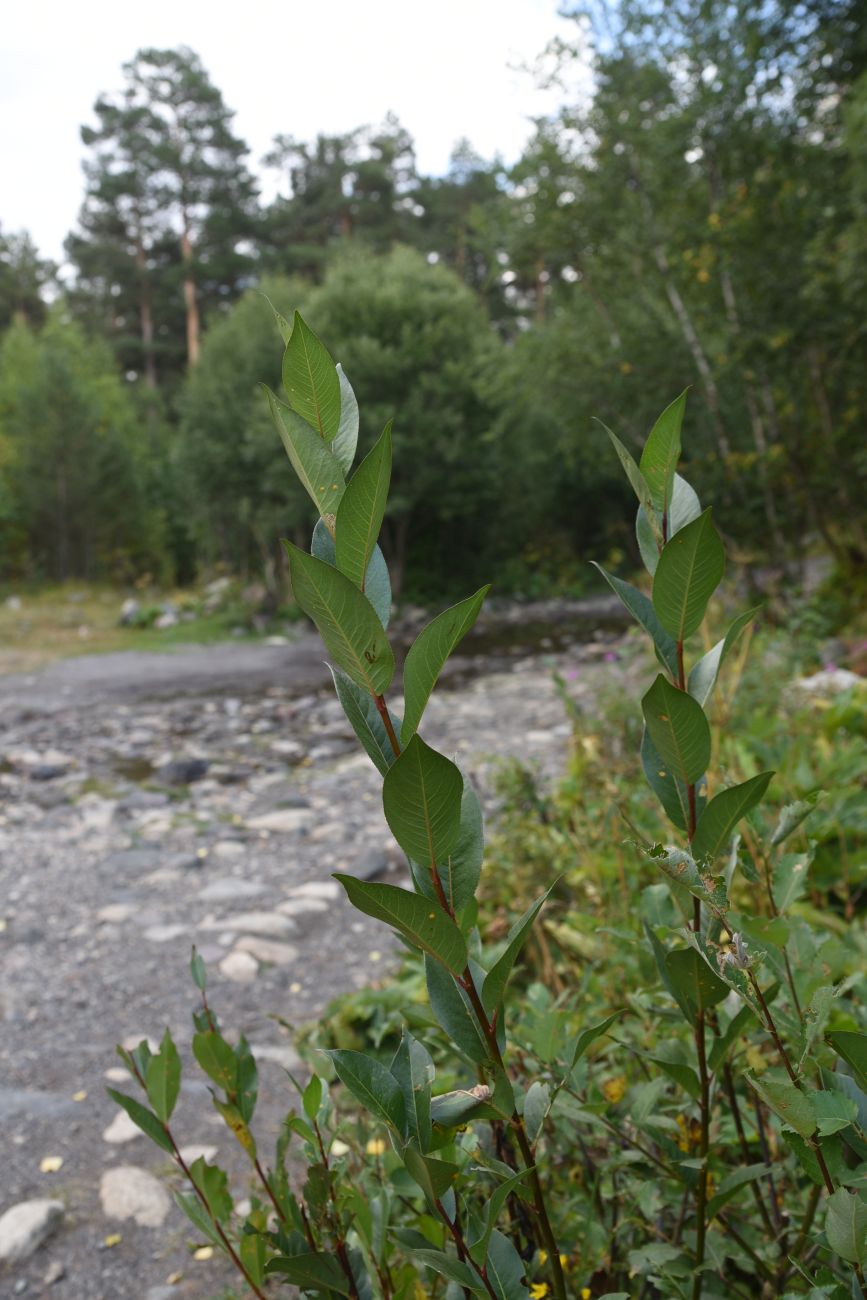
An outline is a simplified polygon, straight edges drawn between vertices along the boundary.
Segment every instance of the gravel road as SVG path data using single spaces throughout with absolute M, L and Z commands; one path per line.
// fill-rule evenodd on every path
M 267 1152 L 292 1095 L 282 1068 L 297 1063 L 290 1036 L 274 1017 L 297 1023 L 319 1016 L 332 995 L 382 977 L 391 952 L 388 931 L 347 907 L 330 875 L 336 870 L 401 880 L 401 858 L 382 818 L 378 775 L 358 747 L 330 690 L 319 639 L 306 632 L 290 645 L 223 645 L 159 655 L 133 653 L 67 660 L 33 676 L 0 679 L 0 1139 L 3 1172 L 0 1211 L 40 1197 L 63 1203 L 63 1221 L 27 1259 L 0 1267 L 0 1295 L 86 1300 L 196 1300 L 218 1295 L 229 1278 L 219 1260 L 196 1261 L 192 1228 L 165 1195 L 178 1181 L 159 1151 L 125 1124 L 104 1092 L 117 1071 L 116 1042 L 160 1037 L 165 1025 L 184 1043 L 194 999 L 188 973 L 190 944 L 196 942 L 212 973 L 212 998 L 230 1035 L 244 1031 L 259 1058 L 262 1078 L 258 1130 Z M 492 814 L 491 771 L 498 758 L 514 752 L 553 773 L 561 763 L 570 733 L 549 672 L 555 666 L 569 675 L 575 696 L 591 708 L 614 644 L 606 633 L 580 645 L 563 634 L 539 654 L 511 646 L 494 659 L 457 661 L 449 688 L 433 698 L 425 723 L 426 738 L 458 756 Z M 248 1193 L 245 1173 L 212 1109 L 202 1078 L 187 1062 L 176 1127 L 185 1144 L 218 1148 L 239 1199 Z M 618 642 L 617 652 L 627 667 L 633 652 Z

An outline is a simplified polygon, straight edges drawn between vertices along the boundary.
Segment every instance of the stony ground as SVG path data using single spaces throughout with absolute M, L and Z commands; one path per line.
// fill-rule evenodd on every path
M 35 1198 L 54 1198 L 64 1206 L 63 1222 L 27 1260 L 0 1267 L 0 1296 L 50 1296 L 62 1300 L 173 1300 L 218 1296 L 229 1279 L 219 1262 L 194 1259 L 190 1227 L 165 1193 L 178 1183 L 160 1152 L 124 1120 L 104 1092 L 119 1075 L 114 1044 L 159 1037 L 165 1025 L 184 1043 L 195 998 L 188 972 L 190 946 L 195 941 L 211 970 L 212 998 L 229 1033 L 245 1032 L 261 1065 L 260 1130 L 267 1151 L 292 1094 L 282 1067 L 297 1064 L 290 1035 L 274 1017 L 297 1023 L 319 1016 L 332 995 L 381 977 L 390 953 L 388 931 L 349 909 L 329 875 L 336 870 L 400 880 L 400 856 L 382 818 L 378 776 L 358 747 L 331 693 L 316 638 L 305 633 L 293 646 L 217 647 L 165 656 L 118 656 L 68 662 L 34 678 L 0 679 L 0 1140 L 3 1173 L 0 1211 Z M 609 665 L 607 635 L 578 645 L 566 635 L 537 655 L 515 647 L 493 660 L 462 660 L 428 711 L 424 734 L 459 759 L 477 782 L 490 814 L 492 763 L 511 753 L 557 770 L 570 733 L 549 672 L 555 665 L 570 676 L 574 696 L 591 703 Z M 188 1067 L 174 1124 L 185 1145 L 216 1148 L 235 1172 L 234 1193 L 245 1196 L 244 1177 L 200 1076 Z

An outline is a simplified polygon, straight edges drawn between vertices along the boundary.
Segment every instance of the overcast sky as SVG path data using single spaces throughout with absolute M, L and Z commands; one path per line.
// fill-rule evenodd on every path
M 256 165 L 278 131 L 304 139 L 380 121 L 392 109 L 415 138 L 419 169 L 427 173 L 442 173 L 455 140 L 466 135 L 481 155 L 515 160 L 530 131 L 530 118 L 550 110 L 555 102 L 520 65 L 532 65 L 553 36 L 574 34 L 573 24 L 557 17 L 558 0 L 368 0 L 327 0 L 316 7 L 291 0 L 237 0 L 221 7 L 212 0 L 84 0 L 74 5 L 65 0 L 12 0 L 5 17 L 0 52 L 0 225 L 5 231 L 29 230 L 43 254 L 61 261 L 63 239 L 74 223 L 82 194 L 80 125 L 89 120 L 96 95 L 122 87 L 121 65 L 141 47 L 189 45 L 196 51 L 236 117 L 236 132 L 250 144 Z

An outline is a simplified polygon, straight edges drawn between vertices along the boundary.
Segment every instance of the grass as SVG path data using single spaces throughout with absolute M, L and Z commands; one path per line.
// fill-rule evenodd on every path
M 13 593 L 22 601 L 20 609 L 12 608 L 0 596 L 0 674 L 31 672 L 59 659 L 88 654 L 99 654 L 128 650 L 169 651 L 186 644 L 207 644 L 229 639 L 233 628 L 244 622 L 236 606 L 209 614 L 201 614 L 167 629 L 121 627 L 118 623 L 120 608 L 127 592 L 77 583 L 28 590 L 19 588 Z M 167 600 L 180 607 L 190 602 L 190 593 L 176 591 L 145 597 L 143 604 Z

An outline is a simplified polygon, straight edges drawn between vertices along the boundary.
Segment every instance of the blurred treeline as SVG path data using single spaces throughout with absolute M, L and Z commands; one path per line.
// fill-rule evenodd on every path
M 864 1 L 626 0 L 574 16 L 574 40 L 548 49 L 541 63 L 560 92 L 562 109 L 537 127 L 517 165 L 482 158 L 461 141 L 444 177 L 419 174 L 410 137 L 397 121 L 304 142 L 291 137 L 291 95 L 276 97 L 274 147 L 256 171 L 219 91 L 192 50 L 142 50 L 123 70 L 121 92 L 99 97 L 83 137 L 88 147 L 83 204 L 61 278 L 24 236 L 0 235 L 0 578 L 188 581 L 217 567 L 281 586 L 280 535 L 306 538 L 313 520 L 281 450 L 257 383 L 279 384 L 280 344 L 263 292 L 286 314 L 297 306 L 347 371 L 361 403 L 363 448 L 396 416 L 395 484 L 383 536 L 395 578 L 407 593 L 426 596 L 497 574 L 499 587 L 532 594 L 584 581 L 584 553 L 630 552 L 621 482 L 595 415 L 637 446 L 660 409 L 689 384 L 688 474 L 700 490 L 724 504 L 734 532 L 762 561 L 789 566 L 819 542 L 847 569 L 867 559 L 863 502 L 867 471 L 867 5 Z M 280 195 L 265 203 L 258 185 L 269 174 Z

